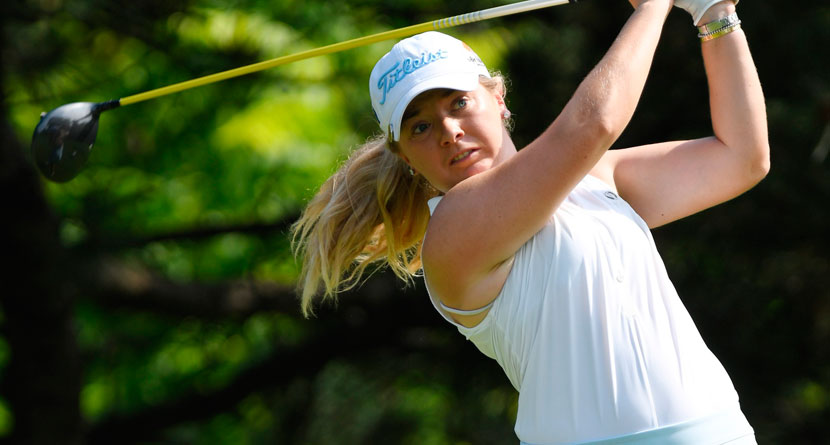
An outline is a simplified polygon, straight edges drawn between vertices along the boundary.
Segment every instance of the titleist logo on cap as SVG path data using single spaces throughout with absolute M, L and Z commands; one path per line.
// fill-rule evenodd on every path
M 424 52 L 419 59 L 406 58 L 401 62 L 396 62 L 390 69 L 383 73 L 378 82 L 377 87 L 383 91 L 383 96 L 379 103 L 382 106 L 385 102 L 387 93 L 408 75 L 425 66 L 440 59 L 444 59 L 448 57 L 447 51 L 440 49 L 435 52 Z

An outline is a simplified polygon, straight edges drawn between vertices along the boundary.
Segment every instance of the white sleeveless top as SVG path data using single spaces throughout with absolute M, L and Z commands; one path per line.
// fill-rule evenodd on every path
M 496 360 L 520 394 L 515 430 L 521 442 L 540 444 L 586 442 L 652 430 L 724 412 L 739 410 L 738 396 L 723 366 L 708 349 L 670 281 L 646 223 L 601 180 L 587 175 L 555 212 L 547 224 L 515 253 L 513 266 L 502 289 L 483 322 L 470 329 L 455 323 L 431 293 L 431 298 L 437 309 L 486 355 Z M 436 197 L 429 202 L 431 213 L 441 199 Z

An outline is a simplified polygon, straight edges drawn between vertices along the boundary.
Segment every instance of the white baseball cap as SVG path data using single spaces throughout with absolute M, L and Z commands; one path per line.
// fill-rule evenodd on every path
M 371 73 L 369 86 L 373 109 L 382 130 L 387 131 L 389 138 L 397 142 L 400 138 L 400 127 L 403 114 L 410 102 L 422 92 L 433 89 L 444 88 L 462 91 L 471 91 L 477 88 L 480 76 L 491 77 L 485 65 L 469 46 L 457 39 L 442 33 L 431 31 L 410 37 L 399 42 L 377 62 Z

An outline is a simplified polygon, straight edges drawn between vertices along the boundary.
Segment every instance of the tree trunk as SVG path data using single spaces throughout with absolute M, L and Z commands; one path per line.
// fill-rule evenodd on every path
M 0 200 L 3 204 L 2 229 L 0 237 L 0 250 L 4 258 L 1 276 L 2 330 L 10 352 L 0 388 L 13 416 L 13 431 L 7 442 L 17 444 L 83 444 L 83 431 L 79 403 L 81 381 L 80 360 L 73 324 L 71 273 L 65 251 L 60 245 L 57 219 L 47 204 L 38 174 L 27 158 L 10 125 L 5 104 L 0 97 Z

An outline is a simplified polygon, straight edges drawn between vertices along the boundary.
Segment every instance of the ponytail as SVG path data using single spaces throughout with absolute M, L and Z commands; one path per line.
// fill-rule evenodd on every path
M 421 175 L 410 175 L 407 165 L 391 151 L 385 135 L 370 140 L 353 152 L 341 168 L 324 183 L 308 205 L 300 218 L 292 227 L 292 243 L 295 253 L 303 258 L 299 287 L 302 312 L 306 317 L 313 313 L 312 300 L 317 291 L 323 291 L 323 299 L 334 298 L 336 293 L 352 288 L 359 283 L 368 265 L 384 261 L 399 278 L 409 282 L 421 267 L 420 256 L 421 243 L 430 217 L 426 201 L 438 194 Z

